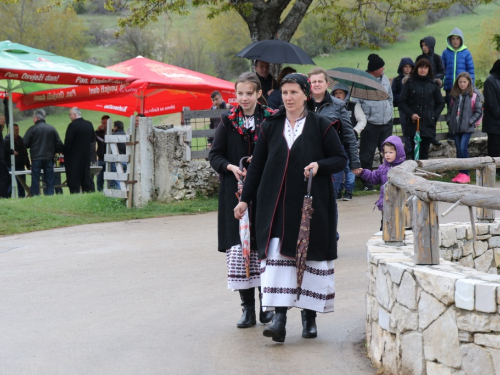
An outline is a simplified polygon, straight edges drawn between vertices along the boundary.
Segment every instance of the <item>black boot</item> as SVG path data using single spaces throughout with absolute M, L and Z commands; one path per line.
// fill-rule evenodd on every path
M 274 314 L 272 311 L 268 311 L 264 312 L 262 308 L 262 298 L 261 287 L 258 287 L 259 292 L 260 310 L 259 317 L 259 321 L 264 324 L 267 323 L 271 322 L 271 321 L 273 318 Z
M 271 337 L 273 341 L 277 342 L 281 342 L 281 343 L 285 341 L 286 331 L 285 327 L 286 325 L 286 313 L 287 307 L 284 308 L 276 308 L 276 312 L 272 324 L 268 326 L 264 329 L 263 334 L 266 337 Z M 281 310 L 284 309 L 285 313 Z
M 312 310 L 309 310 L 305 309 L 301 311 L 303 328 L 302 335 L 303 338 L 313 338 L 317 337 L 317 328 L 315 320 L 316 316 L 316 312 Z
M 240 296 L 242 303 L 241 303 L 243 314 L 239 321 L 237 323 L 237 328 L 248 328 L 256 325 L 255 302 L 254 292 L 254 288 L 239 290 Z

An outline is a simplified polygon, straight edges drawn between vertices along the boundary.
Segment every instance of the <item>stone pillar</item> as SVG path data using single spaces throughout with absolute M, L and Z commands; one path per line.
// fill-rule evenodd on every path
M 136 133 L 136 140 L 138 143 L 135 148 L 134 173 L 133 180 L 138 180 L 133 189 L 133 207 L 141 207 L 147 204 L 152 199 L 154 191 L 153 185 L 154 175 L 154 143 L 152 122 L 152 118 L 148 117 L 144 118 L 142 116 L 139 120 L 139 127 L 135 129 Z

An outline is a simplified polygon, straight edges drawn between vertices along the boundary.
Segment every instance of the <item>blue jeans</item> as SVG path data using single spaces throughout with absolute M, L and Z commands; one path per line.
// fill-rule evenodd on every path
M 46 188 L 46 195 L 54 195 L 54 172 L 53 165 L 54 161 L 52 160 L 33 160 L 31 170 L 32 179 L 31 186 L 31 192 L 33 196 L 40 195 L 40 179 L 41 171 L 43 170 L 45 176 Z
M 111 181 L 110 186 L 111 189 L 115 189 L 119 190 L 120 188 L 120 181 L 116 180 L 112 180 L 114 181 Z M 112 163 L 111 166 L 111 172 L 117 172 L 116 167 L 116 163 Z M 127 163 L 123 162 L 122 161 L 122 164 L 124 174 L 127 170 Z
M 468 150 L 468 146 L 472 133 L 456 133 L 454 136 L 457 154 L 457 158 L 467 158 L 469 157 Z M 469 175 L 469 171 L 467 170 L 461 170 L 458 172 L 463 173 Z
M 346 167 L 344 171 L 333 174 L 334 179 L 333 184 L 335 194 L 344 190 L 344 186 L 346 191 L 351 192 L 354 190 L 355 182 L 355 175 L 349 167 L 349 159 L 347 154 L 344 149 L 344 152 L 347 158 L 347 163 Z M 345 176 L 345 183 L 344 180 L 344 174 Z
M 104 174 L 106 162 L 102 160 L 103 161 L 99 160 L 97 161 L 97 165 L 103 167 L 97 176 L 97 189 L 98 191 L 102 191 L 104 187 Z
M 21 179 L 25 182 L 25 175 L 19 175 L 15 177 L 17 178 L 17 184 L 18 197 L 20 198 L 24 198 L 25 196 L 25 190 L 20 181 L 18 180 Z M 8 193 L 9 197 L 12 196 L 12 183 L 10 182 L 8 189 Z M 8 170 L 11 171 L 11 169 L 12 168 L 8 167 Z

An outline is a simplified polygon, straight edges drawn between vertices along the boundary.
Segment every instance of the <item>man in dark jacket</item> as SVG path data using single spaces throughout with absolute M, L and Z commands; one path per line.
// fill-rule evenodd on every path
M 262 96 L 267 100 L 268 96 L 271 94 L 274 89 L 279 89 L 276 81 L 273 77 L 269 72 L 270 64 L 267 62 L 256 60 L 255 63 L 255 71 L 261 83 L 262 92 Z
M 7 163 L 11 164 L 10 163 L 10 158 L 11 152 L 10 145 L 6 145 L 4 146 L 4 142 L 0 142 L 0 198 L 8 198 L 9 194 L 8 193 L 8 189 L 10 182 L 10 177 L 9 172 L 7 168 Z M 5 126 L 5 117 L 0 114 L 0 136 L 4 137 L 2 133 Z
M 435 54 L 434 50 L 435 48 L 436 42 L 435 38 L 431 36 L 428 36 L 420 40 L 420 47 L 423 53 L 416 58 L 416 62 L 422 59 L 426 59 L 431 63 L 431 67 L 435 78 L 440 87 L 442 85 L 442 81 L 445 75 L 445 68 L 441 57 L 439 54 Z
M 104 156 L 106 153 L 106 145 L 104 141 L 108 119 L 111 117 L 107 115 L 103 115 L 101 119 L 101 125 L 97 128 L 96 132 L 97 154 L 97 165 L 102 167 L 101 170 L 97 176 L 97 190 L 102 192 L 104 185 L 104 177 L 105 165 Z
M 210 110 L 223 109 L 229 109 L 230 105 L 225 102 L 222 97 L 221 93 L 219 91 L 215 91 L 211 93 L 211 97 L 212 105 L 210 109 Z M 210 118 L 210 123 L 209 128 L 212 129 L 216 129 L 222 121 L 221 117 L 220 116 L 218 117 Z M 208 137 L 207 140 L 207 146 L 210 147 L 213 141 L 213 137 Z
M 72 121 L 68 126 L 66 133 L 64 149 L 66 176 L 69 189 L 71 194 L 83 192 L 91 192 L 95 191 L 93 184 L 91 184 L 90 172 L 91 150 L 91 145 L 95 139 L 95 134 L 92 123 L 83 119 L 80 110 L 76 107 L 72 107 L 69 112 L 69 116 Z
M 53 126 L 45 123 L 45 111 L 42 109 L 38 109 L 34 112 L 33 119 L 34 125 L 29 128 L 24 137 L 24 145 L 30 149 L 31 161 L 31 174 L 32 178 L 31 187 L 31 194 L 35 196 L 40 194 L 39 186 L 41 171 L 43 170 L 45 176 L 46 188 L 46 195 L 54 195 L 54 157 L 56 152 L 61 152 L 64 147 L 57 131 Z
M 494 64 L 490 72 L 490 74 L 484 82 L 484 115 L 482 125 L 482 131 L 488 134 L 488 155 L 494 157 L 500 157 L 500 58 Z M 499 168 L 496 175 L 500 177 L 499 172 Z
M 19 128 L 18 124 L 14 124 L 14 144 L 15 166 L 15 171 L 24 171 L 25 169 L 30 170 L 31 166 L 27 150 L 24 144 L 23 138 L 19 134 Z M 17 186 L 18 192 L 18 197 L 25 197 L 25 190 L 22 184 L 18 182 Z M 3 141 L 5 149 L 10 149 L 10 134 L 7 134 Z M 11 166 L 11 162 L 10 158 L 6 160 L 6 164 L 9 170 L 12 170 Z M 18 180 L 23 180 L 25 183 L 25 175 L 17 176 Z

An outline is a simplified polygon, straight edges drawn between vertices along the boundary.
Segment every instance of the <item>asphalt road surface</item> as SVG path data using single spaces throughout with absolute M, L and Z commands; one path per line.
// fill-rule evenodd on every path
M 376 372 L 366 357 L 364 345 L 365 330 L 366 242 L 380 227 L 380 212 L 372 210 L 376 196 L 355 197 L 351 202 L 339 202 L 339 259 L 335 262 L 336 276 L 336 312 L 317 316 L 318 338 L 305 340 L 301 336 L 300 310 L 289 310 L 285 344 L 277 344 L 262 336 L 263 324 L 247 329 L 236 329 L 236 322 L 241 314 L 238 294 L 227 290 L 225 256 L 216 250 L 216 213 L 87 225 L 31 233 L 0 238 L 0 374 L 251 374 L 372 374 Z M 467 220 L 467 210 L 460 206 L 445 221 Z

